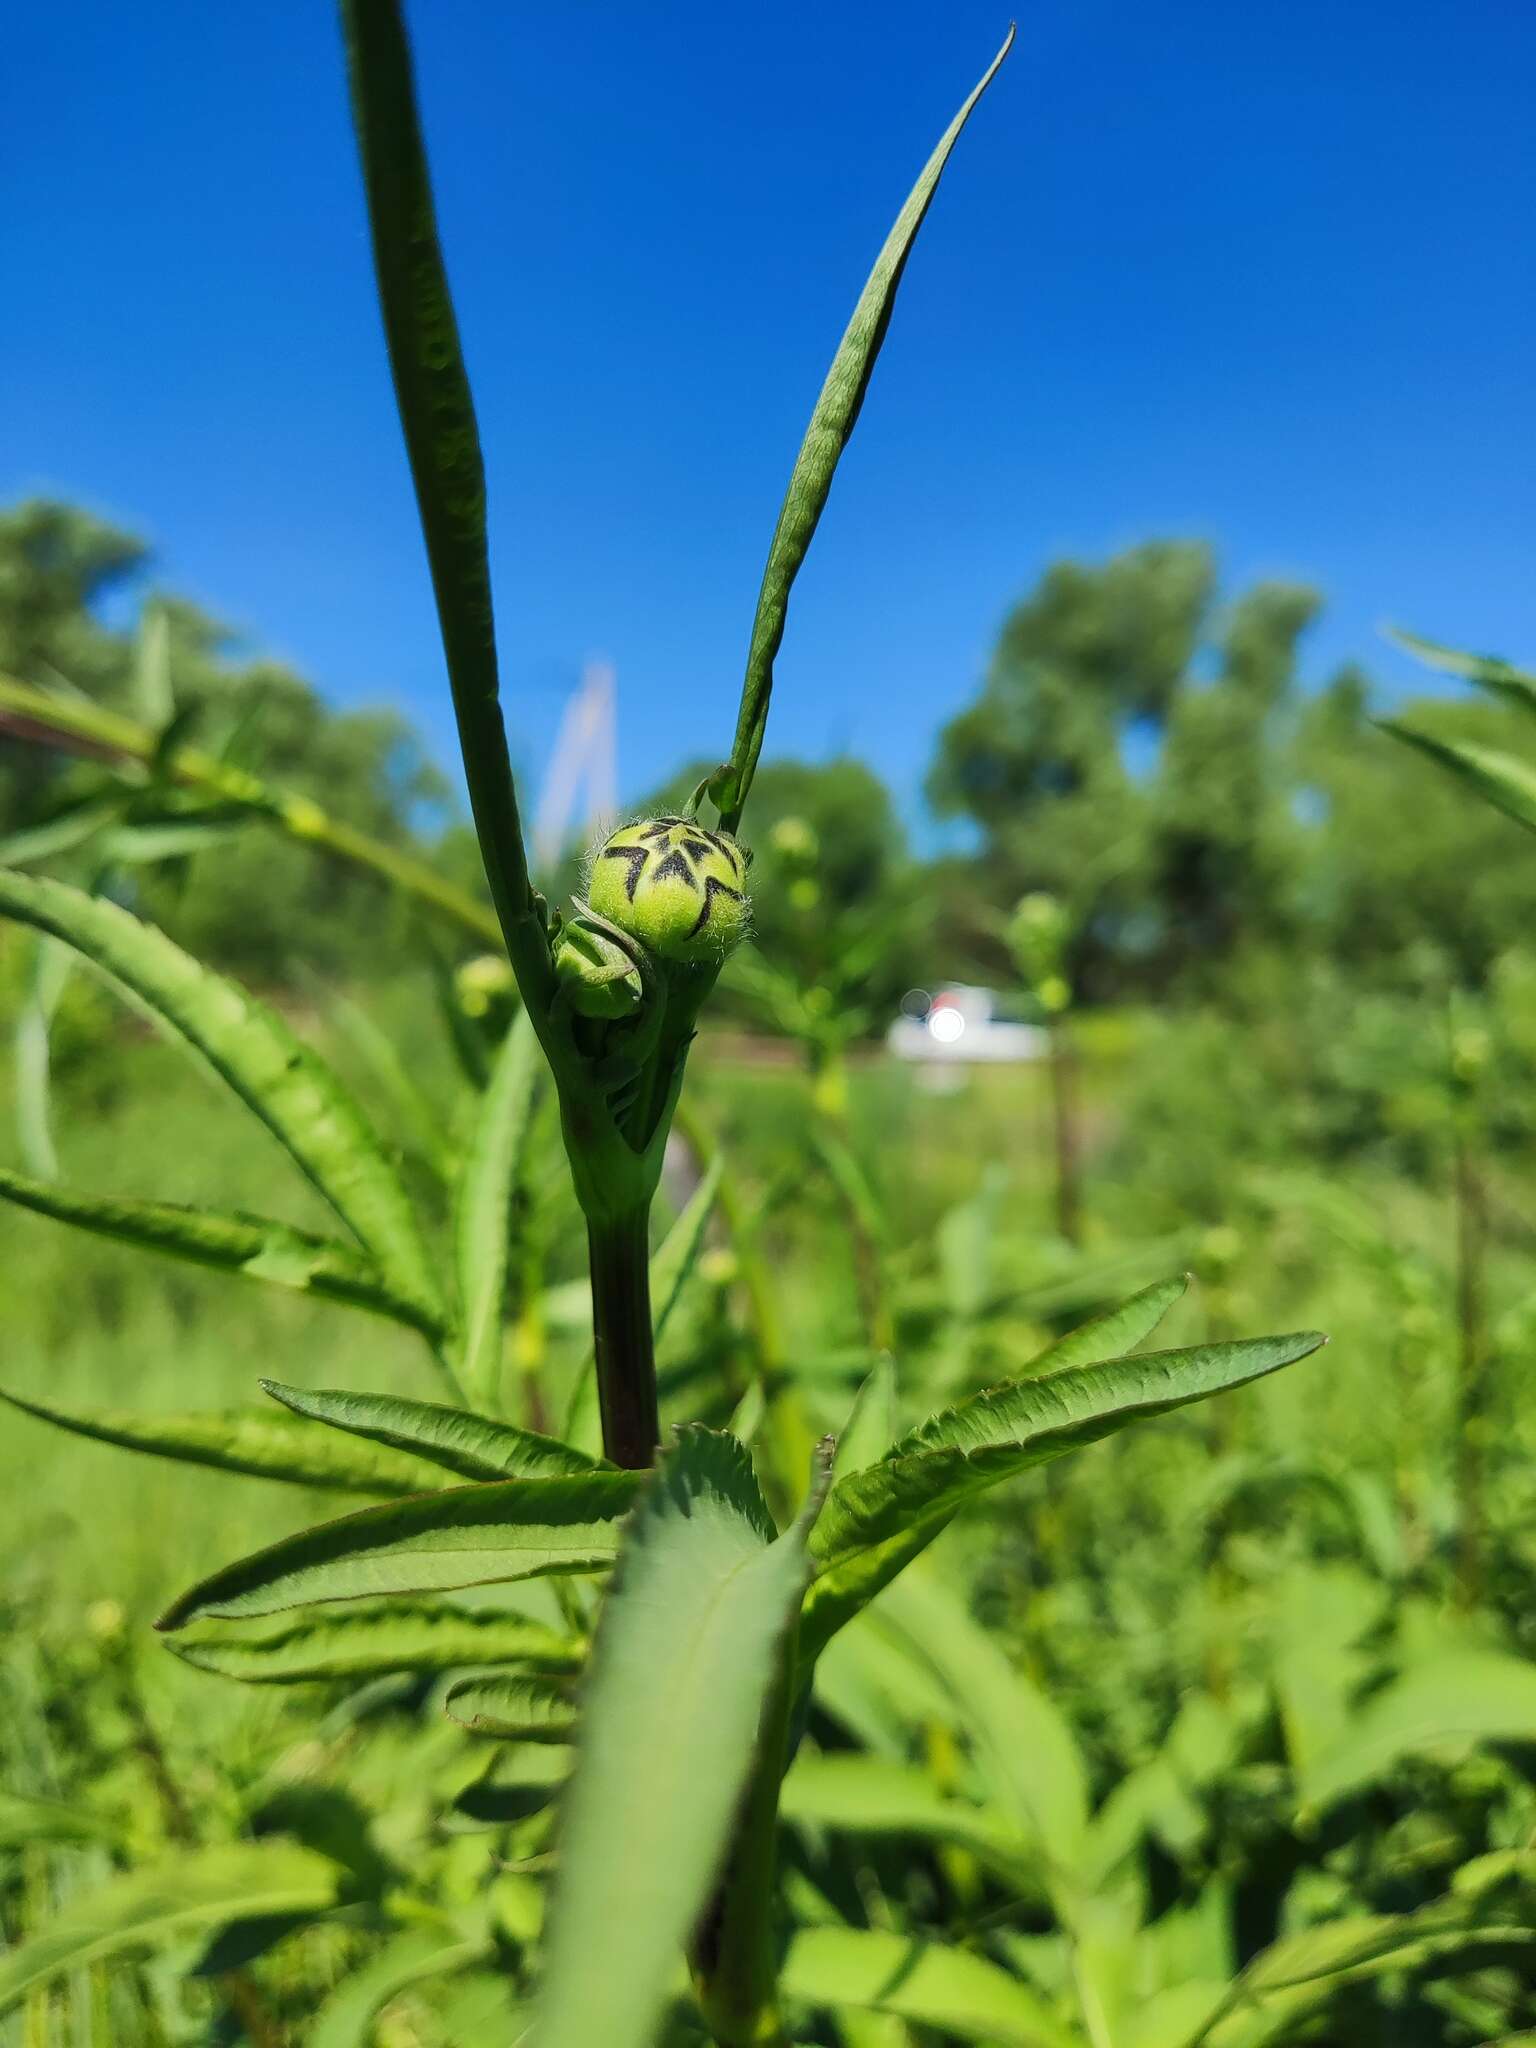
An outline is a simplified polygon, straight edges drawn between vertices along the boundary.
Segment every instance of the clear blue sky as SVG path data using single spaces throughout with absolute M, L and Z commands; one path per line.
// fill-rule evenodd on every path
M 954 159 L 910 269 L 884 359 L 794 603 L 768 751 L 863 751 L 914 805 L 936 726 L 973 692 L 1003 611 L 1060 552 L 1097 556 L 1155 533 L 1207 535 L 1219 544 L 1230 584 L 1273 572 L 1316 579 L 1330 604 L 1306 651 L 1310 676 L 1360 654 L 1393 690 L 1415 674 L 1374 637 L 1381 618 L 1517 657 L 1536 655 L 1536 144 L 1536 7 L 1506 0 L 1058 0 L 1022 15 L 1017 49 Z M 417 0 L 412 14 L 442 225 L 482 421 L 509 721 L 518 754 L 536 766 L 583 655 L 604 652 L 618 665 L 625 791 L 727 743 L 762 556 L 803 423 L 866 266 L 929 147 L 1001 38 L 1012 0 L 784 0 L 774 7 Z M 225 5 L 60 0 L 15 11 L 0 98 L 7 255 L 0 493 L 58 492 L 117 518 L 155 544 L 161 574 L 344 701 L 397 702 L 449 753 L 445 687 L 375 313 L 334 21 L 322 0 Z

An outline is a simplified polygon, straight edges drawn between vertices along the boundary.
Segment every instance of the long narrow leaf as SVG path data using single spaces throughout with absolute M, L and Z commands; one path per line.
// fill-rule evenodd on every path
M 516 1480 L 448 1490 L 371 1508 L 284 1539 L 206 1578 L 171 1605 L 156 1626 L 169 1631 L 201 1618 L 233 1618 L 270 1613 L 313 1602 L 446 1590 L 560 1573 L 593 1571 L 612 1561 L 620 1522 L 634 1499 L 636 1475 L 596 1471 L 575 1477 Z
M 526 1001 L 544 1008 L 552 975 L 546 940 L 534 911 L 501 707 L 486 538 L 484 473 L 475 414 L 438 238 L 433 199 L 415 100 L 408 42 L 398 0 L 342 0 L 356 134 L 363 172 L 379 297 L 396 396 L 429 563 L 474 819 L 493 897 Z
M 312 1235 L 282 1223 L 237 1212 L 222 1213 L 175 1204 L 84 1195 L 51 1182 L 34 1180 L 0 1167 L 0 1198 L 91 1233 L 234 1275 L 300 1291 L 406 1323 L 435 1341 L 442 1333 L 441 1318 L 416 1299 L 393 1288 L 375 1263 L 348 1243 Z
M 517 1614 L 395 1601 L 375 1608 L 309 1613 L 261 1633 L 213 1624 L 178 1636 L 168 1645 L 181 1659 L 200 1669 L 259 1685 L 370 1677 L 405 1671 L 434 1673 L 513 1663 L 556 1672 L 575 1672 L 585 1659 L 585 1644 Z
M 806 1660 L 942 1530 L 964 1501 L 1014 1473 L 1084 1446 L 1134 1423 L 1264 1376 L 1313 1352 L 1326 1340 L 1318 1333 L 1310 1332 L 1111 1360 L 1006 1383 L 928 1420 L 876 1465 L 842 1480 L 835 1486 L 811 1545 L 822 1569 L 807 1598 L 800 1652 Z
M 323 1062 L 299 1040 L 280 1017 L 237 985 L 201 966 L 161 932 L 114 904 L 51 880 L 0 871 L 0 912 L 59 938 L 120 985 L 201 1055 L 271 1132 L 384 1269 L 395 1288 L 431 1311 L 437 1308 L 436 1291 L 409 1199 L 361 1111 Z
M 723 1157 L 717 1157 L 711 1164 L 650 1262 L 650 1283 L 653 1306 L 653 1334 L 658 1340 L 672 1315 L 697 1262 L 706 1228 L 718 1195 L 724 1166 Z
M 1443 740 L 1391 718 L 1379 721 L 1382 730 L 1413 747 L 1474 790 L 1521 825 L 1536 831 L 1536 770 L 1519 757 L 1469 742 Z
M 577 1766 L 562 1806 L 559 1880 L 551 1911 L 537 2040 L 545 2048 L 647 2048 L 673 1960 L 704 1903 L 752 1757 L 762 1710 L 807 1570 L 806 1541 L 817 1504 L 816 1491 L 794 1527 L 776 1540 L 745 1449 L 733 1439 L 692 1425 L 657 1470 L 626 1535 L 622 1564 L 603 1612 L 584 1698 Z
M 1536 712 L 1536 676 L 1520 669 L 1500 657 L 1468 653 L 1399 629 L 1388 628 L 1388 637 L 1429 666 L 1472 682 L 1503 698 L 1525 712 Z
M 101 1408 L 63 1408 L 0 1389 L 0 1401 L 69 1432 L 126 1449 L 234 1473 L 379 1497 L 415 1495 L 436 1482 L 432 1466 L 396 1452 L 310 1429 L 289 1415 L 265 1409 L 160 1414 Z
M 727 771 L 712 793 L 721 810 L 723 826 L 734 831 L 751 785 L 763 742 L 776 658 L 784 635 L 790 593 L 828 499 L 836 466 L 856 426 L 876 359 L 883 344 L 910 250 L 929 208 L 949 156 L 974 107 L 1008 54 L 1014 33 L 1011 27 L 1002 47 L 945 132 L 901 210 L 859 298 L 816 403 L 772 539 L 753 626 L 736 732 Z
M 371 2048 L 376 2038 L 373 2024 L 383 2007 L 404 1990 L 434 1977 L 454 1975 L 479 1962 L 486 1954 L 482 1944 L 447 1939 L 435 1930 L 415 1928 L 390 1940 L 371 1960 L 347 1974 L 321 2005 L 305 2035 L 305 2048 Z
M 462 1409 L 395 1396 L 298 1388 L 262 1379 L 263 1389 L 297 1415 L 364 1439 L 408 1452 L 467 1479 L 495 1481 L 515 1477 L 538 1477 L 594 1470 L 599 1462 L 570 1444 Z
M 509 1252 L 510 1213 L 533 1103 L 538 1047 L 526 1009 L 514 1021 L 493 1070 L 455 1194 L 454 1233 L 461 1330 L 457 1356 L 457 1376 L 470 1401 L 485 1407 L 499 1405 Z
M 198 750 L 166 747 L 163 736 L 88 699 L 53 694 L 0 673 L 0 712 L 13 713 L 53 743 L 73 744 L 91 754 L 103 751 L 150 767 L 167 780 L 195 790 L 284 831 L 288 836 L 361 868 L 448 917 L 483 944 L 498 944 L 501 929 L 493 911 L 422 861 L 327 814 L 310 797 L 265 784 L 249 772 Z M 122 798 L 90 799 L 94 815 L 84 819 L 85 830 L 65 828 L 61 820 L 0 843 L 0 865 L 20 866 L 98 828 L 122 809 Z
M 133 1870 L 64 1905 L 38 1934 L 0 1957 L 0 2012 L 16 2004 L 28 1991 L 67 1970 L 79 1969 L 122 1952 L 158 1947 L 231 1921 L 322 1912 L 335 1901 L 340 1872 L 331 1861 L 293 1843 L 271 1840 L 188 1852 L 155 1870 Z
M 788 1995 L 809 2005 L 833 2009 L 846 2006 L 890 2013 L 955 2038 L 988 2044 L 988 2048 L 1073 2048 L 1079 2037 L 1056 2019 L 1047 2003 L 997 1966 L 974 1954 L 891 1932 L 816 1927 L 795 1935 L 786 1958 L 781 1986 Z

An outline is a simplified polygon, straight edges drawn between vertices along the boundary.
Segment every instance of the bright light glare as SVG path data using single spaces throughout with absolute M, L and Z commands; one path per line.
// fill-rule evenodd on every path
M 941 1044 L 953 1044 L 961 1038 L 965 1029 L 965 1019 L 958 1009 L 945 1007 L 933 1010 L 928 1019 L 928 1031 Z

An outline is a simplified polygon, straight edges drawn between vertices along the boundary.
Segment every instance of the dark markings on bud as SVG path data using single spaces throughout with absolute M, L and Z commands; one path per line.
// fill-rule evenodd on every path
M 707 876 L 704 883 L 704 899 L 697 918 L 689 933 L 690 938 L 697 936 L 705 927 L 709 921 L 714 900 L 718 896 L 738 902 L 743 900 L 741 891 L 734 889 L 719 881 L 717 877 Z
M 650 856 L 645 847 L 606 847 L 600 857 L 606 859 L 620 859 L 628 863 L 628 871 L 625 881 L 626 894 L 630 901 L 634 902 L 639 882 Z
M 676 878 L 693 887 L 698 887 L 698 880 L 691 862 L 681 847 L 674 849 L 661 858 L 651 872 L 651 879 L 658 883 L 672 877 Z

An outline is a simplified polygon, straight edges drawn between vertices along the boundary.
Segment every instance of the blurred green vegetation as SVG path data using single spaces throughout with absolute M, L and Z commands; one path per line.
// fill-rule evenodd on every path
M 789 1995 L 801 2043 L 906 2048 L 955 2039 L 1078 2048 L 1471 2047 L 1536 2029 L 1532 1859 L 1536 1847 L 1536 1423 L 1524 1387 L 1536 1322 L 1536 953 L 1527 950 L 1532 865 L 1521 835 L 1372 732 L 1358 673 L 1307 695 L 1294 669 L 1313 594 L 1265 586 L 1219 612 L 1206 551 L 1159 543 L 1098 570 L 1065 564 L 1009 619 L 980 699 L 942 735 L 933 794 L 976 830 L 978 854 L 923 863 L 863 764 L 767 764 L 753 794 L 758 955 L 697 1051 L 664 1205 L 675 1215 L 716 1147 L 725 1173 L 707 1244 L 658 1348 L 666 1418 L 737 1419 L 783 1487 L 887 1353 L 894 1361 L 892 1432 L 952 1396 L 1022 1370 L 1053 1336 L 1148 1280 L 1188 1267 L 1196 1283 L 1158 1343 L 1318 1325 L 1331 1348 L 1271 1381 L 1132 1433 L 995 1494 L 828 1651 L 786 1799 Z M 555 1753 L 523 1744 L 494 1759 L 442 1717 L 433 1680 L 238 1688 L 167 1656 L 147 1623 L 193 1577 L 348 1501 L 123 1453 L 9 1412 L 0 1429 L 0 1926 L 11 1941 L 170 1847 L 290 1837 L 351 1861 L 356 1898 L 323 1926 L 250 1921 L 188 1935 L 139 1967 L 86 1966 L 0 2020 L 3 2048 L 307 2042 L 466 2048 L 512 2039 L 540 1927 Z M 451 995 L 463 954 L 368 878 L 248 825 L 105 879 L 192 949 L 261 984 L 352 1081 L 401 1155 L 425 1214 L 446 1229 L 439 1154 L 459 1144 L 488 976 Z M 431 1362 L 409 1332 L 291 1293 L 156 1261 L 3 1206 L 4 1386 L 48 1402 L 164 1411 L 248 1404 L 257 1378 L 434 1396 Z M 197 1072 L 82 974 L 51 997 L 46 1124 L 67 1186 L 319 1221 L 271 1143 Z M 479 889 L 437 777 L 397 721 L 331 713 L 304 683 L 231 654 L 209 623 L 163 598 L 179 728 Z M 1058 1233 L 1056 1105 L 1047 1063 L 929 1071 L 890 1059 L 879 1037 L 903 988 L 961 973 L 1013 988 L 1008 916 L 1032 889 L 1067 907 L 1080 1241 Z M 0 671 L 142 712 L 142 632 L 103 625 L 100 600 L 142 566 L 137 545 L 64 507 L 28 506 L 0 524 Z M 508 1360 L 532 1423 L 564 1415 L 586 1348 L 582 1235 L 545 1104 L 522 1194 Z M 12 733 L 0 742 L 0 831 L 32 831 L 107 771 Z M 1257 1993 L 1252 1973 L 1274 1942 L 1422 1914 L 1423 1939 Z M 1099 1917 L 1067 1926 L 1047 1869 L 1075 1799 L 1086 1814 Z M 36 948 L 0 925 L 0 1024 L 25 1036 L 38 1017 Z M 1414 708 L 1425 730 L 1491 736 L 1506 714 L 1451 698 Z M 0 1129 L 36 1126 L 38 1064 L 5 1062 Z M 1452 1900 L 1487 1902 L 1482 1944 L 1446 1932 Z M 535 1584 L 511 1604 L 559 1625 L 555 1594 Z M 99 880 L 97 856 L 77 844 L 49 865 Z M 1235 1980 L 1256 1991 L 1204 2025 Z M 667 2039 L 697 2040 L 680 1998 Z M 975 1967 L 962 1985 L 926 1943 Z

